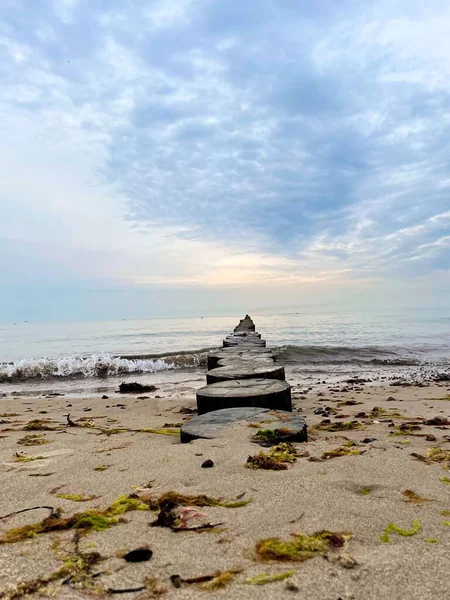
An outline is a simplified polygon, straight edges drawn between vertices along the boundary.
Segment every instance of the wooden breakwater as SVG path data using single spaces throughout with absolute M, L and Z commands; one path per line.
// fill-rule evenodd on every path
M 240 419 L 248 418 L 265 411 L 292 412 L 291 386 L 285 379 L 285 371 L 282 365 L 277 364 L 274 351 L 266 347 L 266 342 L 256 330 L 253 320 L 247 315 L 240 322 L 231 334 L 224 339 L 222 348 L 209 354 L 207 360 L 208 370 L 206 376 L 207 385 L 199 389 L 196 396 L 197 402 L 198 416 L 182 427 L 181 436 L 182 441 L 189 441 L 198 437 L 211 437 L 211 435 L 194 435 L 194 432 L 209 431 L 217 424 L 222 425 Z M 303 438 L 306 439 L 306 424 L 301 417 L 291 416 L 292 426 L 302 433 Z M 210 413 L 210 417 L 204 417 Z

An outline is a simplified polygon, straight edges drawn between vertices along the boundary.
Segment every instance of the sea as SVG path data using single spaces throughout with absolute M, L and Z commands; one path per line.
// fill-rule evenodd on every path
M 223 338 L 232 331 L 243 314 L 171 318 L 126 319 L 111 321 L 59 322 L 32 322 L 0 323 L 0 394 L 16 393 L 20 390 L 74 390 L 86 392 L 100 385 L 116 386 L 119 378 L 124 380 L 181 373 L 205 368 L 207 352 L 221 347 Z M 269 346 L 275 349 L 278 360 L 287 365 L 296 376 L 305 382 L 326 377 L 330 380 L 354 375 L 367 377 L 386 372 L 392 377 L 423 376 L 432 372 L 450 372 L 450 310 L 427 308 L 397 311 L 350 311 L 312 308 L 287 311 L 278 310 L 251 312 L 257 328 Z

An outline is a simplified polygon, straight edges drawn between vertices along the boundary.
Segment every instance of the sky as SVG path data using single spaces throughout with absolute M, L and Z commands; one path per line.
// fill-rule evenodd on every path
M 0 0 L 0 320 L 110 318 L 215 313 L 275 306 L 344 306 L 350 309 L 423 305 L 450 306 L 450 6 L 447 0 L 303 0 Z

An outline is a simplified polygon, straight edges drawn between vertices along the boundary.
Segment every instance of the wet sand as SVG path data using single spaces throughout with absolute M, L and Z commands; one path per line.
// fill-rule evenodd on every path
M 256 430 L 240 424 L 217 440 L 198 440 L 182 446 L 177 436 L 139 431 L 148 427 L 174 430 L 189 415 L 179 411 L 195 408 L 195 389 L 202 373 L 196 369 L 179 393 L 173 383 L 166 385 L 159 374 L 156 392 L 127 395 L 108 393 L 109 398 L 68 394 L 51 398 L 22 396 L 0 398 L 0 415 L 0 424 L 0 475 L 2 482 L 0 515 L 42 505 L 62 508 L 64 516 L 96 507 L 103 509 L 125 494 L 157 498 L 171 489 L 184 494 L 203 494 L 228 500 L 251 499 L 251 503 L 237 508 L 209 507 L 198 509 L 205 516 L 191 522 L 224 523 L 219 528 L 201 533 L 149 526 L 158 513 L 141 510 L 124 513 L 123 521 L 103 531 L 90 531 L 79 538 L 79 552 L 99 552 L 103 560 L 91 572 L 103 574 L 88 581 L 65 583 L 61 577 L 39 591 L 62 599 L 91 597 L 138 598 L 188 598 L 206 595 L 230 598 L 307 598 L 313 600 L 400 598 L 443 599 L 449 596 L 450 522 L 450 496 L 450 474 L 443 463 L 417 459 L 412 453 L 425 457 L 432 447 L 450 452 L 450 425 L 426 425 L 424 421 L 438 417 L 450 419 L 450 383 L 402 387 L 366 384 L 315 385 L 309 392 L 287 368 L 287 378 L 293 385 L 293 409 L 305 416 L 310 430 L 310 442 L 296 446 L 303 455 L 285 471 L 252 470 L 245 467 L 247 457 L 265 450 L 249 439 Z M 39 597 L 16 594 L 18 584 L 53 574 L 75 552 L 74 531 L 45 533 L 24 541 L 0 545 L 0 598 Z M 255 545 L 259 539 L 277 537 L 288 540 L 295 531 L 309 534 L 324 530 L 351 533 L 347 548 L 301 562 L 260 562 L 255 559 Z M 242 570 L 218 591 L 208 591 L 191 582 L 176 588 L 169 577 L 176 575 L 187 579 L 235 568 Z M 42 509 L 0 519 L 0 540 L 5 531 L 46 518 L 50 511 Z M 146 544 L 154 553 L 148 562 L 129 564 L 117 555 Z M 380 540 L 388 522 L 410 531 L 416 519 L 420 522 L 420 531 L 407 537 L 392 532 L 389 544 Z M 254 586 L 245 582 L 259 574 L 281 574 L 294 570 L 289 579 Z M 321 427 L 356 420 L 362 429 L 333 432 L 313 427 L 327 419 Z M 52 431 L 23 431 L 31 419 L 49 419 Z M 322 459 L 323 453 L 342 446 L 363 454 Z M 148 578 L 152 578 L 151 590 L 111 595 L 104 590 L 138 588 Z M 23 446 L 17 442 L 29 434 L 40 435 L 49 442 L 39 446 Z M 56 494 L 93 495 L 99 497 L 83 503 L 60 498 Z M 428 500 L 421 503 L 407 502 L 403 492 L 408 489 Z M 398 427 L 412 420 L 419 428 L 406 435 Z M 28 462 L 13 460 L 16 453 L 45 458 Z M 89 426 L 68 427 L 65 415 L 70 412 L 73 422 Z M 214 462 L 213 469 L 200 467 L 207 458 Z M 151 375 L 138 381 L 153 383 Z M 358 446 L 343 446 L 351 440 Z

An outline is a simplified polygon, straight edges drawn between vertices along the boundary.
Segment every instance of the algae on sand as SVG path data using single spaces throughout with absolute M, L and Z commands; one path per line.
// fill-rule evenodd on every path
M 245 466 L 249 468 L 271 470 L 287 470 L 287 463 L 292 463 L 296 461 L 297 457 L 297 453 L 295 447 L 289 443 L 283 442 L 271 448 L 268 453 L 261 452 L 258 454 L 253 456 L 249 456 Z
M 356 449 L 349 446 L 342 446 L 332 450 L 326 451 L 322 454 L 322 459 L 330 459 L 338 457 L 353 455 L 359 455 L 364 454 L 365 450 Z
M 391 543 L 390 534 L 397 533 L 398 535 L 407 537 L 412 536 L 418 533 L 421 528 L 419 520 L 415 519 L 412 524 L 412 528 L 408 530 L 404 529 L 391 522 L 385 528 L 381 537 L 381 542 L 386 543 Z
M 287 571 L 283 573 L 270 575 L 265 573 L 261 573 L 254 577 L 247 579 L 244 583 L 251 585 L 264 585 L 275 582 L 284 580 L 291 577 L 295 574 L 295 571 Z
M 281 540 L 278 538 L 269 538 L 258 541 L 255 548 L 256 559 L 262 561 L 272 560 L 279 561 L 284 561 L 301 562 L 319 555 L 323 555 L 332 550 L 342 549 L 351 537 L 351 533 L 340 532 L 320 531 L 309 536 L 300 533 L 292 534 L 292 539 L 286 540 Z
M 422 503 L 433 501 L 432 499 L 428 498 L 422 497 L 411 490 L 404 490 L 402 493 L 403 498 L 405 502 L 409 502 L 415 504 L 424 504 Z
M 45 439 L 45 438 L 44 434 L 30 434 L 26 435 L 22 438 L 18 440 L 17 444 L 27 446 L 44 445 L 49 443 L 49 440 Z
M 16 462 L 30 462 L 38 460 L 43 460 L 46 458 L 43 456 L 28 456 L 23 454 L 15 453 L 13 457 L 13 461 Z
M 54 430 L 57 428 L 50 425 L 50 421 L 49 420 L 45 420 L 35 419 L 26 424 L 23 428 L 24 431 L 43 431 Z
M 108 528 L 119 523 L 119 519 L 117 517 L 127 512 L 137 510 L 149 510 L 149 505 L 143 502 L 139 499 L 128 496 L 121 496 L 108 507 L 102 510 L 93 509 L 78 513 L 66 518 L 61 517 L 60 511 L 53 511 L 51 515 L 39 522 L 8 530 L 0 538 L 0 544 L 14 543 L 49 532 L 71 530 L 100 531 Z
M 356 421 L 352 421 L 348 422 L 342 422 L 324 423 L 320 423 L 312 426 L 311 430 L 314 431 L 316 430 L 333 432 L 355 430 L 363 430 L 364 426 L 360 423 Z

